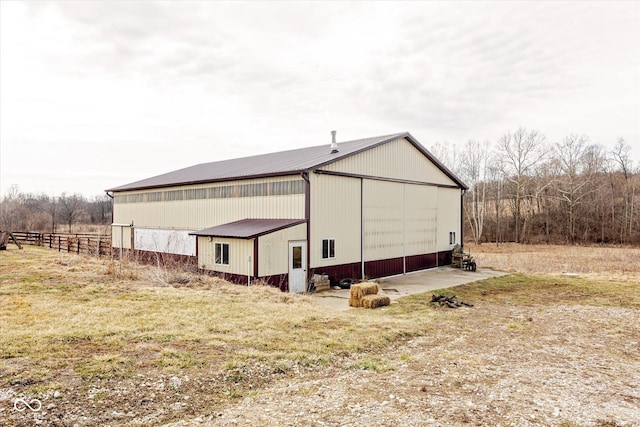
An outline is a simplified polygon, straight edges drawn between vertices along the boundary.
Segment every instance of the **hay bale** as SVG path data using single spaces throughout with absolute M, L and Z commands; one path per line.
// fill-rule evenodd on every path
M 375 295 L 369 294 L 371 295 L 365 295 L 360 301 L 361 307 L 368 308 L 375 308 L 390 305 L 390 298 L 385 295 Z
M 349 306 L 352 307 L 361 307 L 362 305 L 362 299 L 350 297 L 349 300 Z
M 377 284 L 373 282 L 364 282 L 352 285 L 350 289 L 350 298 L 360 299 L 366 295 L 378 294 L 379 289 Z
M 376 295 L 379 289 L 377 284 L 372 282 L 364 282 L 360 283 L 351 285 L 350 292 L 349 305 L 352 307 L 362 307 L 362 298 L 368 295 Z

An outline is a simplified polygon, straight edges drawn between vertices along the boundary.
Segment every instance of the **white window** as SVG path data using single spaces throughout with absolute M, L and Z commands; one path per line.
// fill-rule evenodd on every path
M 225 243 L 215 242 L 215 264 L 220 265 L 229 265 L 229 244 Z
M 454 232 L 450 232 L 449 235 L 449 244 L 451 244 L 452 245 L 456 243 L 456 233 Z
M 323 239 L 322 244 L 322 258 L 325 259 L 335 258 L 335 239 L 331 238 L 332 239 Z

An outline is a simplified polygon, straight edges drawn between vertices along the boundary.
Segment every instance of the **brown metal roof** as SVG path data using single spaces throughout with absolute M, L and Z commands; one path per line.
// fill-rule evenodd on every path
M 262 177 L 296 174 L 326 165 L 372 148 L 404 137 L 433 162 L 448 176 L 464 189 L 468 188 L 457 177 L 442 164 L 412 136 L 408 132 L 400 133 L 344 142 L 339 142 L 338 153 L 331 153 L 329 144 L 235 159 L 200 164 L 106 190 L 110 192 L 137 190 L 173 186 Z
M 245 219 L 224 224 L 208 228 L 188 234 L 199 236 L 205 236 L 249 239 L 274 232 L 283 229 L 307 222 L 303 219 Z

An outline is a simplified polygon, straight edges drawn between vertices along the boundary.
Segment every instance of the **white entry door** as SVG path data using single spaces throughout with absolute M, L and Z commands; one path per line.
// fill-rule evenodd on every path
M 304 293 L 306 290 L 306 241 L 297 241 L 295 242 L 289 242 L 289 273 L 288 277 L 289 291 L 292 293 Z

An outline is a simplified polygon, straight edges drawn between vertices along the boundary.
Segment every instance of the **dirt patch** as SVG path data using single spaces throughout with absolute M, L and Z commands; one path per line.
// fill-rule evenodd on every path
M 640 369 L 638 331 L 627 327 L 640 324 L 638 310 L 615 308 L 559 306 L 549 307 L 507 307 L 481 302 L 471 309 L 465 308 L 452 313 L 441 311 L 434 333 L 414 339 L 399 347 L 374 357 L 385 360 L 387 369 L 346 369 L 334 368 L 306 373 L 281 381 L 255 395 L 225 406 L 216 414 L 176 423 L 171 426 L 202 425 L 325 425 L 346 426 L 369 425 L 392 426 L 457 425 L 578 426 L 606 425 L 637 426 L 640 421 Z

